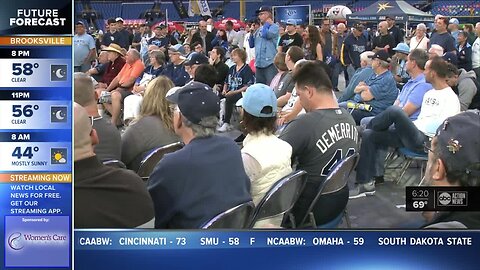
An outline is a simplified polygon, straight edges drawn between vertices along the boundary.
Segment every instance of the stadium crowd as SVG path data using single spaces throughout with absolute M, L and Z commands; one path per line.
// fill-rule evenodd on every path
M 258 11 L 258 18 L 248 23 L 244 29 L 236 29 L 230 20 L 223 29 L 215 29 L 213 19 L 199 21 L 198 28 L 186 29 L 183 34 L 164 25 L 141 25 L 132 33 L 124 28 L 122 18 L 108 19 L 108 31 L 101 36 L 92 37 L 83 22 L 76 23 L 74 40 L 75 220 L 75 228 L 164 228 L 187 229 L 200 228 L 219 213 L 251 200 L 257 205 L 275 182 L 296 170 L 307 171 L 307 182 L 291 212 L 297 222 L 305 216 L 322 183 L 338 162 L 356 152 L 360 154 L 354 187 L 345 186 L 317 201 L 311 211 L 317 225 L 327 224 L 343 214 L 349 199 L 375 194 L 375 186 L 384 183 L 385 158 L 391 149 L 406 147 L 416 153 L 428 154 L 425 183 L 435 185 L 480 186 L 480 115 L 476 109 L 480 109 L 480 23 L 460 30 L 458 19 L 435 16 L 435 29 L 429 34 L 422 22 L 406 38 L 392 17 L 378 23 L 378 32 L 372 35 L 359 22 L 350 27 L 324 19 L 320 25 L 297 25 L 293 19 L 283 24 L 274 23 L 270 6 L 262 6 Z M 457 227 L 480 228 L 480 215 L 476 213 L 425 213 L 429 227 Z M 146 180 L 136 173 L 153 150 L 181 141 L 184 147 L 163 157 Z M 280 215 L 257 223 L 255 227 L 289 227 Z M 218 133 L 227 133 L 237 128 L 243 133 L 236 140 Z M 345 89 L 339 90 L 339 74 L 345 78 Z M 240 127 L 235 126 L 235 118 L 240 118 Z

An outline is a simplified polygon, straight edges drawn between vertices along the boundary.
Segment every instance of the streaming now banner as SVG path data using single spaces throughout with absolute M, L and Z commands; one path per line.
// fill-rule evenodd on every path
M 74 238 L 75 256 L 75 269 L 130 269 L 134 267 L 140 269 L 324 269 L 476 269 L 480 247 L 480 231 L 474 231 L 302 231 L 166 231 L 132 230 L 76 230 Z

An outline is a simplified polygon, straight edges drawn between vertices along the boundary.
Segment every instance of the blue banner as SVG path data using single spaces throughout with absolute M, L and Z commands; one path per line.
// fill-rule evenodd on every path
M 318 269 L 322 268 L 336 269 L 476 269 L 477 258 L 480 247 L 480 232 L 476 231 L 304 231 L 193 231 L 107 230 L 99 231 L 77 230 L 74 237 L 75 257 L 75 269 L 130 269 L 134 267 L 140 269 Z

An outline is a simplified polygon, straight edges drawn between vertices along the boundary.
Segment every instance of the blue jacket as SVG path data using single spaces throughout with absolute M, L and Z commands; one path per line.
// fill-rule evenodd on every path
M 250 181 L 245 172 L 240 150 L 233 140 L 226 137 L 213 135 L 209 137 L 194 139 L 182 149 L 167 155 L 159 162 L 149 178 L 148 189 L 154 202 L 155 216 L 155 228 L 195 229 L 200 227 L 217 215 L 244 202 L 251 201 L 250 188 Z
M 255 48 L 255 66 L 261 68 L 265 68 L 273 64 L 275 56 L 277 52 L 277 45 L 279 37 L 279 29 L 278 25 L 266 23 L 257 30 L 257 31 L 250 35 L 249 42 L 250 48 Z

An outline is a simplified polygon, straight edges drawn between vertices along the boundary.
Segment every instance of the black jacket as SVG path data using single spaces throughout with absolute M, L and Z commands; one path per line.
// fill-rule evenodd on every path
M 207 32 L 205 41 L 206 45 L 206 53 L 212 50 L 213 49 L 212 42 L 215 36 L 213 33 L 209 32 Z M 195 42 L 199 42 L 203 47 L 203 41 L 201 37 L 199 32 L 198 32 L 193 35 L 190 45 L 192 46 Z

